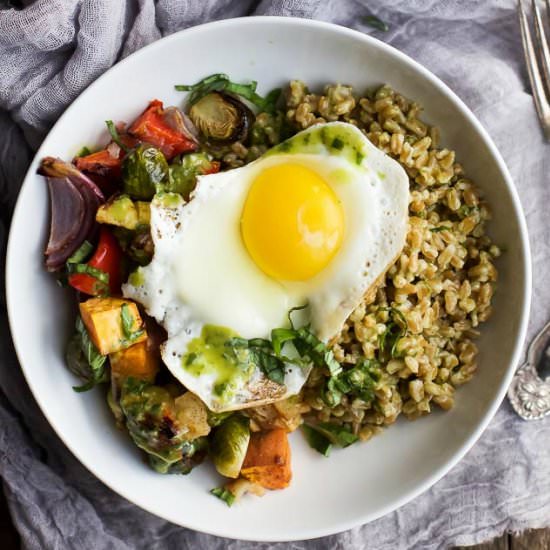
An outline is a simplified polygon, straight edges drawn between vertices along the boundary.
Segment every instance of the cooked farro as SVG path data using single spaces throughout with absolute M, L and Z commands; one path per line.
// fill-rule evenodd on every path
M 489 318 L 497 274 L 493 261 L 501 252 L 485 233 L 485 222 L 490 219 L 490 211 L 476 185 L 464 175 L 462 166 L 456 162 L 454 151 L 439 147 L 439 131 L 420 120 L 421 106 L 386 85 L 360 96 L 351 87 L 339 84 L 326 86 L 322 94 L 311 93 L 302 81 L 290 81 L 285 93 L 286 105 L 284 114 L 270 115 L 262 112 L 255 123 L 251 148 L 236 143 L 222 157 L 228 167 L 239 166 L 254 159 L 290 134 L 321 122 L 338 120 L 357 125 L 376 146 L 399 162 L 410 177 L 409 228 L 405 246 L 375 294 L 366 297 L 349 317 L 342 330 L 331 343 L 336 359 L 349 368 L 364 359 L 376 360 L 379 367 L 379 377 L 374 388 L 373 399 L 368 402 L 345 395 L 337 406 L 330 406 L 322 396 L 329 372 L 314 370 L 300 395 L 285 409 L 283 404 L 251 409 L 252 426 L 257 429 L 268 424 L 295 428 L 304 420 L 311 422 L 322 421 L 345 424 L 362 440 L 368 440 L 403 414 L 412 420 L 431 412 L 434 405 L 446 411 L 453 406 L 456 388 L 470 380 L 476 371 L 478 325 Z M 395 327 L 397 315 L 404 320 L 390 353 L 383 347 L 384 336 Z

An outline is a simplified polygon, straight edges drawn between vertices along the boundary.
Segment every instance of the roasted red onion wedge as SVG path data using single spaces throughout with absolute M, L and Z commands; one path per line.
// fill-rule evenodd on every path
M 199 132 L 189 117 L 178 108 L 173 106 L 164 109 L 163 114 L 164 122 L 173 129 L 184 134 L 189 139 L 198 144 L 199 140 Z
M 51 225 L 49 238 L 45 253 L 48 256 L 63 250 L 67 242 L 74 241 L 78 234 L 84 218 L 84 214 L 85 206 L 83 197 L 77 188 L 66 178 L 48 178 L 48 183 L 52 221 Z
M 50 272 L 61 268 L 74 251 L 81 245 L 84 240 L 92 237 L 96 229 L 95 217 L 98 206 L 104 202 L 103 194 L 96 184 L 83 174 L 72 164 L 50 157 L 45 157 L 42 162 L 37 172 L 47 177 L 50 196 L 51 211 L 50 236 L 45 252 L 46 257 L 45 266 Z

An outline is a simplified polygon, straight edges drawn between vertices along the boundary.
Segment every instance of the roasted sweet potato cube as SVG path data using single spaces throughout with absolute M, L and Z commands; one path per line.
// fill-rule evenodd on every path
M 290 449 L 287 433 L 284 429 L 278 428 L 276 429 L 252 433 L 247 452 L 241 471 L 242 476 L 268 489 L 282 489 L 288 486 L 292 477 Z
M 109 297 L 105 298 L 92 298 L 79 304 L 82 319 L 92 341 L 102 355 L 106 355 L 119 351 L 146 340 L 147 336 L 143 323 L 136 304 L 128 300 L 118 298 Z M 129 339 L 123 328 L 122 308 L 125 303 L 127 307 L 127 318 L 130 319 L 129 330 L 135 336 Z
M 160 357 L 158 350 L 152 349 L 149 345 L 148 341 L 142 341 L 125 349 L 116 352 L 109 355 L 111 370 L 114 377 L 121 379 L 131 376 L 136 378 L 153 382 L 158 371 L 160 362 Z

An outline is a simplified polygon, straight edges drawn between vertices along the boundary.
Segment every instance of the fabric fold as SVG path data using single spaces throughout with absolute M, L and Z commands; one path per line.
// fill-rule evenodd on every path
M 373 35 L 412 56 L 452 87 L 480 119 L 497 144 L 516 182 L 527 216 L 533 247 L 535 300 L 529 333 L 531 337 L 548 320 L 550 309 L 550 229 L 544 205 L 550 201 L 549 154 L 535 115 L 525 72 L 514 0 L 391 0 L 383 1 L 347 0 L 328 2 L 317 0 L 37 0 L 22 10 L 0 9 L 0 259 L 4 263 L 7 229 L 17 194 L 32 154 L 57 118 L 83 90 L 114 63 L 162 36 L 208 21 L 247 15 L 281 15 L 329 20 Z M 0 307 L 0 470 L 11 511 L 25 548 L 132 549 L 194 548 L 221 549 L 277 549 L 287 545 L 231 541 L 180 528 L 144 512 L 111 491 L 82 466 L 63 445 L 40 412 L 27 387 L 11 345 L 3 289 Z M 331 537 L 292 544 L 295 549 L 433 549 L 485 541 L 506 531 L 550 525 L 550 419 L 524 424 L 505 402 L 477 444 L 453 470 L 430 490 L 397 511 L 367 525 Z M 365 22 L 365 15 L 376 15 L 389 23 L 389 32 L 375 31 Z

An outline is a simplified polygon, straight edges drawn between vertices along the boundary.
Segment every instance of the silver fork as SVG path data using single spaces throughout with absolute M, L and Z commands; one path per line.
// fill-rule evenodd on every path
M 540 10 L 536 0 L 531 0 L 535 32 L 535 43 L 532 35 L 525 10 L 523 0 L 518 0 L 518 12 L 524 52 L 535 105 L 539 119 L 545 133 L 546 139 L 550 141 L 550 105 L 546 91 L 550 92 L 550 50 L 546 36 Z M 550 21 L 550 0 L 545 0 L 547 15 Z
M 534 339 L 528 349 L 526 361 L 520 366 L 515 375 L 508 391 L 508 397 L 512 406 L 520 416 L 526 420 L 540 419 L 550 414 L 550 323 L 548 323 Z M 535 0 L 532 1 L 536 42 L 538 49 L 538 58 L 522 0 L 518 0 L 518 12 L 524 51 L 536 109 L 547 139 L 550 139 L 550 106 L 546 90 L 550 93 L 550 51 L 539 8 Z M 545 0 L 547 15 L 550 19 L 550 0 Z M 540 69 L 542 64 L 542 74 Z

